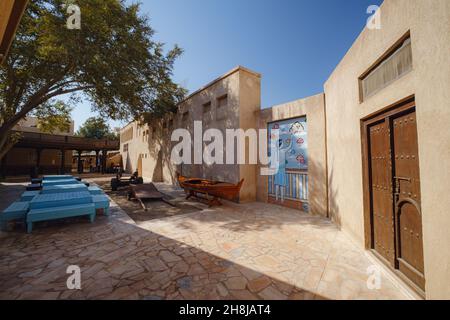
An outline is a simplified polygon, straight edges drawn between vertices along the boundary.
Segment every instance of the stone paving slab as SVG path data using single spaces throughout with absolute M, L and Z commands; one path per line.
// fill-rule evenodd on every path
M 98 216 L 94 224 L 81 220 L 72 221 L 68 223 L 37 226 L 34 234 L 27 234 L 20 230 L 0 234 L 0 299 L 406 299 L 410 297 L 383 275 L 380 290 L 368 290 L 366 269 L 372 264 L 362 250 L 357 247 L 328 220 L 307 215 L 298 211 L 260 203 L 238 205 L 227 203 L 221 207 L 137 224 L 113 202 L 110 217 Z M 67 276 L 66 270 L 68 265 L 78 265 L 81 269 L 81 290 L 68 290 L 66 284 Z

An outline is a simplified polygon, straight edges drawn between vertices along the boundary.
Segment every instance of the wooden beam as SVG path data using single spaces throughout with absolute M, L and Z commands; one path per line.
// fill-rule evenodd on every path
M 28 2 L 28 0 L 2 0 L 0 3 L 0 65 L 4 62 L 13 40 L 17 29 Z

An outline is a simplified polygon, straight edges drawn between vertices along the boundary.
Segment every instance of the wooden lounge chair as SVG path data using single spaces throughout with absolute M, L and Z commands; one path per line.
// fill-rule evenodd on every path
M 158 190 L 152 182 L 147 184 L 140 184 L 136 185 L 134 184 L 130 184 L 128 194 L 128 200 L 134 199 L 138 200 L 145 211 L 148 210 L 143 201 L 144 200 L 159 200 L 164 202 L 172 206 L 175 206 L 168 201 L 164 199 L 165 195 Z
M 128 186 L 131 184 L 137 185 L 138 184 L 143 184 L 144 182 L 142 177 L 138 177 L 138 172 L 134 172 L 129 178 L 122 178 L 122 173 L 121 171 L 116 174 L 116 177 L 111 179 L 111 187 L 112 191 L 117 191 L 119 187 Z

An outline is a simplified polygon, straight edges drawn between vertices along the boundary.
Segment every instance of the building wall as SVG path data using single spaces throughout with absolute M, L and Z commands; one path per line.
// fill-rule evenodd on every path
M 179 128 L 184 128 L 188 130 L 193 138 L 194 136 L 194 121 L 202 121 L 203 125 L 203 132 L 212 128 L 219 129 L 225 138 L 225 130 L 239 128 L 240 90 L 239 86 L 240 82 L 240 72 L 235 72 L 224 77 L 210 86 L 189 98 L 179 106 L 179 111 L 177 115 L 177 124 Z M 193 177 L 212 178 L 237 183 L 239 180 L 239 170 L 238 166 L 232 165 L 219 165 L 215 164 L 211 165 L 194 164 L 192 165 L 182 165 L 182 174 Z M 227 104 L 226 109 L 218 106 L 218 98 L 227 95 Z M 211 106 L 210 113 L 204 114 L 204 104 L 211 102 Z M 189 111 L 189 119 L 186 124 L 182 122 L 182 114 Z M 192 161 L 195 157 L 192 153 Z M 226 156 L 226 152 L 224 152 L 224 157 Z
M 188 130 L 192 138 L 194 137 L 194 121 L 201 121 L 203 134 L 209 128 L 219 129 L 225 138 L 227 129 L 247 129 L 256 127 L 255 112 L 260 109 L 260 75 L 242 67 L 237 67 L 204 87 L 195 92 L 179 104 L 177 113 L 166 117 L 157 123 L 152 123 L 152 128 L 144 124 L 141 128 L 137 122 L 133 122 L 121 129 L 121 136 L 128 139 L 126 131 L 133 127 L 132 139 L 125 141 L 121 138 L 120 150 L 123 158 L 124 169 L 129 173 L 137 170 L 139 157 L 142 153 L 142 176 L 153 181 L 163 181 L 171 183 L 176 182 L 176 171 L 188 176 L 213 179 L 236 183 L 243 179 L 245 179 L 240 195 L 240 202 L 255 201 L 256 197 L 255 177 L 256 165 L 250 165 L 240 166 L 223 164 L 204 165 L 194 163 L 193 140 L 192 149 L 191 165 L 174 166 L 170 160 L 172 147 L 178 142 L 171 142 L 171 134 L 174 129 L 183 128 Z M 219 107 L 219 98 L 227 96 L 227 102 L 226 106 Z M 204 104 L 211 103 L 209 111 L 204 113 Z M 128 144 L 128 151 L 124 151 L 124 144 Z M 224 144 L 224 162 L 226 158 L 225 143 Z M 188 117 L 182 115 L 188 112 Z M 142 135 L 148 130 L 148 135 Z M 235 156 L 237 151 L 237 146 L 235 146 Z M 169 125 L 171 119 L 173 124 Z
M 34 117 L 27 117 L 23 119 L 14 127 L 14 130 L 26 132 L 32 132 L 41 133 L 40 129 L 38 128 L 39 126 L 39 122 L 38 118 Z M 68 129 L 63 131 L 57 129 L 51 134 L 60 135 L 70 135 L 68 136 L 74 135 L 74 121 L 72 120 Z
M 331 217 L 362 246 L 364 245 L 363 188 L 362 172 L 360 120 L 407 97 L 415 96 L 418 132 L 424 250 L 426 286 L 427 299 L 450 298 L 450 253 L 448 246 L 450 239 L 449 227 L 450 223 L 448 190 L 450 190 L 450 170 L 444 165 L 450 162 L 450 131 L 448 127 L 450 120 L 450 61 L 449 57 L 450 47 L 450 1 L 446 0 L 423 1 L 419 0 L 392 0 L 384 2 L 381 8 L 381 20 L 382 28 L 378 30 L 364 30 L 325 84 L 327 132 L 327 157 L 328 163 L 329 205 Z M 411 35 L 413 60 L 413 70 L 360 104 L 358 78 L 381 56 L 409 30 Z
M 326 162 L 325 123 L 325 117 L 324 94 L 319 94 L 314 96 L 275 106 L 258 112 L 258 127 L 261 129 L 267 129 L 268 123 L 281 120 L 306 116 L 308 125 L 308 154 L 309 162 L 308 166 L 309 196 L 309 205 L 311 214 L 325 216 L 327 216 L 327 185 Z M 268 202 L 268 178 L 259 174 L 260 165 L 258 167 L 257 176 L 257 200 L 263 202 Z
M 128 125 L 121 129 L 120 152 L 122 156 L 123 166 L 124 170 L 129 173 L 132 173 L 138 169 L 138 158 L 142 155 L 145 160 L 145 154 L 148 154 L 150 150 L 149 149 L 150 140 L 146 139 L 144 132 L 149 129 L 148 126 L 141 126 L 136 122 L 132 122 L 128 124 Z M 126 146 L 128 146 L 128 150 L 125 150 Z M 148 174 L 144 174 L 144 176 L 148 177 Z M 126 140 L 123 139 L 126 135 Z
M 240 73 L 239 85 L 240 99 L 239 103 L 240 107 L 239 112 L 239 128 L 245 130 L 258 128 L 258 121 L 255 113 L 259 112 L 261 108 L 261 93 L 260 89 L 261 85 L 261 77 L 245 72 Z M 244 183 L 241 190 L 240 195 L 240 199 L 246 199 L 246 201 L 256 201 L 257 195 L 257 165 L 248 163 L 248 153 L 249 149 L 248 145 L 248 141 L 246 141 L 246 159 L 246 164 L 239 166 L 240 175 L 240 179 L 244 179 Z

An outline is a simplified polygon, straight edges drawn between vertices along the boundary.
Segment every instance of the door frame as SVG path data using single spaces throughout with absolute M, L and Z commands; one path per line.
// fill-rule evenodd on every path
M 391 270 L 402 280 L 411 287 L 420 295 L 424 297 L 426 293 L 416 285 L 392 265 L 390 261 L 388 261 L 375 251 L 373 246 L 374 238 L 373 230 L 372 229 L 373 221 L 371 213 L 370 174 L 371 170 L 369 158 L 369 134 L 368 127 L 379 121 L 400 113 L 408 111 L 413 108 L 416 108 L 416 104 L 414 94 L 389 106 L 381 109 L 365 117 L 360 120 L 362 155 L 362 163 L 363 173 L 362 177 L 363 189 L 364 232 L 365 249 L 370 251 L 374 256 Z M 392 210 L 395 211 L 395 203 Z M 395 212 L 393 212 L 394 216 L 395 218 Z
M 370 169 L 368 154 L 368 127 L 374 123 L 380 120 L 411 108 L 415 107 L 416 104 L 413 96 L 382 109 L 360 120 L 362 149 L 363 187 L 363 197 L 364 219 L 365 248 L 368 250 L 372 248 L 373 236 L 371 229 L 372 222 L 370 215 L 371 202 L 370 191 Z

